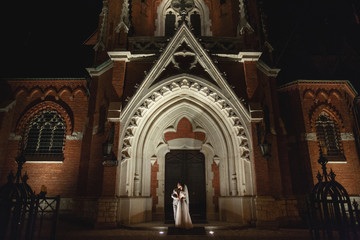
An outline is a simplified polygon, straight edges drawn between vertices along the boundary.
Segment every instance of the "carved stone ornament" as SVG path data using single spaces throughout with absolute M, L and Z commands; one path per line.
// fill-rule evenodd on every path
M 150 159 L 151 165 L 153 166 L 157 160 L 157 158 L 154 154 Z
M 341 140 L 344 141 L 351 141 L 355 140 L 353 133 L 349 132 L 345 132 L 347 133 L 341 133 Z
M 305 140 L 310 141 L 317 141 L 317 137 L 316 133 L 305 133 Z
M 213 160 L 217 166 L 219 166 L 220 160 L 220 159 L 216 154 L 213 159 Z
M 171 3 L 171 7 L 178 13 L 184 15 L 182 14 L 187 14 L 189 12 L 194 8 L 195 4 L 193 0 L 172 0 Z
M 74 132 L 70 135 L 67 135 L 66 138 L 68 140 L 81 140 L 83 137 L 83 133 L 81 132 Z

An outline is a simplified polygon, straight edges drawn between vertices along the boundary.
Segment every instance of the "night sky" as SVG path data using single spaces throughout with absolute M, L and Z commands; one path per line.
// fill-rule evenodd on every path
M 279 85 L 297 79 L 333 79 L 350 80 L 358 91 L 360 88 L 360 24 L 355 15 L 359 12 L 360 5 L 352 4 L 355 0 L 272 0 L 264 0 L 264 9 L 268 14 L 268 30 L 271 44 L 274 48 L 274 66 L 282 69 L 278 78 Z M 98 23 L 98 17 L 101 11 L 102 1 L 98 0 L 30 1 L 21 0 L 19 1 L 5 1 L 1 5 L 1 52 L 3 61 L 0 66 L 0 77 L 83 77 L 87 72 L 83 69 L 92 65 L 93 52 L 91 48 L 82 43 L 96 30 Z
M 35 1 L 29 0 L 22 0 L 18 1 L 3 1 L 1 8 L 1 28 L 5 33 L 6 38 L 2 38 L 3 55 L 2 60 L 1 74 L 7 76 L 32 77 L 78 77 L 84 75 L 84 68 L 92 64 L 92 51 L 90 47 L 83 44 L 86 39 L 96 30 L 98 23 L 98 17 L 101 11 L 102 1 L 97 0 L 51 1 L 39 0 Z

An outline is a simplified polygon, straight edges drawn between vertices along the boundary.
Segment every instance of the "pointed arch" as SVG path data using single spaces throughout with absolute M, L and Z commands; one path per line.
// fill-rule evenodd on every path
M 322 111 L 317 118 L 315 122 L 316 126 L 316 133 L 318 142 L 322 149 L 325 156 L 329 157 L 344 158 L 343 147 L 339 130 L 337 122 L 333 118 L 327 111 Z
M 324 101 L 328 99 L 329 97 L 329 96 L 328 92 L 323 89 L 319 89 L 316 93 L 316 98 L 320 101 Z
M 39 87 L 35 87 L 31 89 L 30 92 L 29 98 L 31 99 L 43 97 L 43 93 L 44 94 L 42 89 Z
M 304 91 L 303 96 L 304 99 L 315 99 L 315 94 L 313 90 L 309 89 L 308 89 Z
M 70 136 L 73 130 L 73 122 L 72 113 L 71 113 L 66 109 L 70 109 L 69 107 L 63 106 L 53 101 L 43 101 L 39 103 L 34 103 L 27 108 L 21 115 L 16 125 L 16 134 L 21 136 L 26 126 L 32 117 L 34 116 L 41 111 L 48 109 L 53 110 L 54 110 L 59 113 L 64 120 L 65 120 L 67 128 L 66 129 L 66 134 Z
M 58 95 L 62 98 L 63 96 L 67 94 L 70 98 L 72 92 L 71 88 L 70 88 L 66 86 L 64 87 L 63 87 L 58 91 Z
M 73 91 L 73 95 L 75 98 L 78 97 L 85 97 L 83 98 L 87 97 L 87 93 L 85 89 L 83 87 L 79 87 L 77 88 Z
M 16 98 L 19 98 L 21 96 L 26 97 L 30 94 L 29 93 L 28 89 L 24 87 L 19 87 L 21 88 L 17 88 L 14 95 L 15 95 Z
M 138 103 L 136 108 L 131 111 L 122 112 L 123 126 L 120 136 L 120 143 L 124 144 L 119 147 L 120 151 L 118 158 L 123 161 L 131 172 L 127 173 L 127 183 L 121 186 L 127 186 L 127 189 L 121 189 L 119 194 L 140 195 L 148 194 L 145 189 L 151 189 L 146 185 L 150 181 L 142 174 L 149 172 L 147 168 L 143 170 L 144 164 L 150 164 L 143 161 L 157 154 L 153 152 L 145 154 L 143 149 L 155 149 L 159 146 L 166 146 L 162 136 L 170 128 L 174 128 L 177 119 L 186 117 L 198 123 L 202 121 L 204 123 L 198 125 L 202 127 L 208 136 L 205 144 L 220 149 L 219 142 L 225 144 L 220 146 L 224 149 L 218 151 L 217 156 L 222 156 L 224 164 L 222 177 L 229 177 L 225 182 L 227 183 L 222 190 L 222 194 L 242 194 L 246 193 L 253 194 L 252 169 L 250 152 L 252 147 L 249 140 L 250 124 L 247 117 L 242 117 L 242 112 L 221 94 L 220 90 L 210 84 L 207 85 L 194 76 L 176 76 L 157 84 L 150 89 Z M 250 174 L 246 175 L 249 179 L 245 177 L 245 170 Z M 154 144 L 148 147 L 143 144 Z M 187 116 L 191 111 L 193 115 Z M 213 129 L 218 129 L 215 134 Z M 162 119 L 162 123 L 157 124 Z
M 194 0 L 195 6 L 195 8 L 188 14 L 190 15 L 193 13 L 197 12 L 198 15 L 200 15 L 201 23 L 201 35 L 204 36 L 212 36 L 211 27 L 211 22 L 209 14 L 210 14 L 209 8 L 203 0 Z M 155 36 L 165 36 L 165 22 L 166 16 L 169 12 L 170 11 L 176 15 L 175 11 L 171 9 L 171 0 L 164 0 L 158 5 L 157 10 L 157 18 L 155 21 Z M 177 19 L 175 19 L 175 24 L 177 23 Z
M 316 128 L 316 120 L 321 113 L 324 112 L 326 113 L 334 119 L 334 121 L 336 121 L 341 129 L 344 129 L 344 124 L 343 119 L 340 113 L 331 103 L 324 102 L 320 102 L 318 103 L 313 105 L 309 112 L 309 117 L 310 125 L 311 129 L 315 130 Z
M 339 100 L 342 98 L 342 95 L 340 91 L 336 89 L 331 89 L 329 94 L 330 98 L 334 98 L 333 97 Z
M 54 87 L 50 87 L 46 89 L 45 88 L 44 95 L 45 98 L 50 95 L 50 96 L 54 96 L 57 97 L 57 91 Z

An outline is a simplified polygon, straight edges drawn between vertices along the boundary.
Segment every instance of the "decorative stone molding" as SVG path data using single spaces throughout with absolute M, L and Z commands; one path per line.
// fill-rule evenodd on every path
M 73 128 L 73 119 L 70 118 L 71 115 L 66 111 L 64 107 L 57 103 L 52 101 L 44 101 L 38 104 L 37 104 L 24 113 L 20 119 L 19 120 L 16 129 L 16 134 L 20 135 L 21 132 L 25 129 L 26 125 L 30 120 L 33 117 L 40 112 L 47 109 L 51 109 L 54 110 L 59 113 L 66 123 L 66 132 L 69 136 L 72 132 Z
M 179 138 L 175 139 L 168 141 L 169 149 L 201 149 L 201 147 L 203 144 L 203 142 L 199 140 L 186 138 Z
M 219 166 L 220 160 L 220 159 L 216 154 L 213 159 L 213 160 L 217 166 Z
M 91 77 L 98 76 L 102 75 L 104 73 L 110 69 L 114 68 L 113 67 L 113 63 L 109 58 L 109 60 L 103 63 L 97 67 L 95 68 L 86 68 L 86 69 Z
M 4 107 L 0 108 L 0 112 L 8 112 L 11 108 L 15 106 L 16 102 L 16 100 L 12 101 Z
M 341 140 L 344 141 L 354 141 L 355 139 L 353 133 L 349 132 L 345 132 L 347 133 L 340 133 Z M 305 133 L 305 140 L 310 141 L 316 141 L 318 140 L 317 137 L 316 133 Z
M 118 24 L 115 29 L 116 33 L 120 33 L 121 29 L 124 29 L 124 32 L 127 33 L 128 33 L 131 24 L 130 19 L 129 1 L 128 0 L 124 0 L 122 7 L 122 9 L 119 23 Z
M 120 117 L 120 116 L 122 109 L 122 103 L 120 102 L 111 102 L 109 106 L 108 113 L 107 112 L 107 117 L 108 121 L 112 122 L 117 121 Z
M 66 139 L 69 140 L 81 140 L 83 137 L 83 133 L 81 132 L 74 132 L 70 135 L 66 135 Z
M 218 111 L 223 112 L 226 114 L 228 120 L 237 134 L 239 145 L 243 153 L 249 153 L 248 138 L 245 133 L 244 128 L 241 123 L 241 119 L 234 109 L 231 106 L 227 99 L 218 94 L 216 90 L 203 85 L 201 82 L 194 79 L 183 78 L 170 81 L 165 85 L 160 86 L 149 93 L 147 98 L 143 101 L 134 113 L 129 123 L 126 128 L 121 154 L 122 152 L 121 160 L 131 158 L 131 149 L 134 135 L 137 130 L 137 126 L 139 126 L 145 115 L 152 112 L 152 108 L 155 104 L 157 102 L 166 97 L 183 89 L 188 89 L 192 91 L 194 95 L 198 94 L 211 100 L 218 109 Z M 249 160 L 249 154 L 243 154 L 243 157 Z
M 305 94 L 305 92 L 310 91 L 313 98 L 318 98 L 319 94 L 325 93 L 329 96 L 334 95 L 341 98 L 348 94 L 351 98 L 355 98 L 357 94 L 356 90 L 354 88 L 351 83 L 347 80 L 297 80 L 283 85 L 278 88 L 279 91 L 289 91 L 297 89 L 304 91 L 303 97 Z M 339 91 L 340 88 L 343 91 Z
M 347 132 L 345 133 L 340 133 L 341 137 L 341 140 L 344 141 L 353 141 L 355 140 L 354 136 L 352 132 Z
M 15 141 L 19 141 L 23 138 L 22 137 L 21 135 L 17 135 L 14 133 L 10 133 L 9 138 L 9 140 Z
M 156 191 L 159 198 L 158 206 L 163 206 L 164 175 L 165 155 L 170 149 L 173 142 L 164 140 L 164 132 L 175 130 L 176 123 L 185 117 L 194 123 L 192 130 L 196 132 L 202 130 L 206 135 L 205 142 L 194 143 L 187 141 L 184 145 L 199 149 L 205 156 L 208 175 L 207 184 L 211 184 L 211 167 L 214 155 L 219 156 L 219 175 L 221 179 L 220 196 L 254 195 L 253 166 L 250 160 L 253 156 L 250 152 L 251 144 L 249 137 L 251 133 L 250 126 L 253 119 L 246 104 L 239 98 L 218 69 L 209 55 L 184 23 L 173 37 L 138 88 L 135 94 L 129 99 L 124 108 L 119 107 L 111 108 L 116 116 L 111 120 L 120 122 L 119 147 L 118 158 L 120 162 L 120 180 L 123 184 L 119 188 L 119 195 L 128 197 L 137 196 L 151 196 L 151 163 L 149 159 L 156 154 L 159 167 L 158 177 L 159 187 Z M 173 66 L 171 60 L 173 55 L 183 49 L 193 53 L 198 62 L 196 68 L 209 74 L 205 79 L 185 72 L 166 78 L 162 78 L 162 73 L 169 65 Z M 209 191 L 207 196 L 212 202 L 212 196 Z
M 129 51 L 109 51 L 108 54 L 112 61 L 123 61 L 128 62 L 132 60 L 133 59 L 149 57 L 156 55 L 152 53 L 150 54 L 133 54 Z
M 261 71 L 267 76 L 272 77 L 277 77 L 277 76 L 279 73 L 281 69 L 276 68 L 272 68 L 270 67 L 265 63 L 261 60 L 260 59 L 257 63 L 257 68 Z
M 100 32 L 98 40 L 94 47 L 94 51 L 98 51 L 99 47 L 102 47 L 102 50 L 105 50 L 106 46 L 105 46 L 107 26 L 108 10 L 108 0 L 104 0 L 103 2 L 103 6 L 102 11 L 100 14 L 100 15 L 102 18 L 102 22 L 100 28 Z
M 209 9 L 208 7 L 203 0 L 194 0 L 195 7 L 194 8 L 191 12 L 189 12 L 186 20 L 190 23 L 190 21 L 189 17 L 191 13 L 196 11 L 200 16 L 201 20 L 201 35 L 204 36 L 212 36 L 211 27 L 211 20 L 209 17 Z M 155 32 L 155 36 L 164 36 L 165 34 L 165 21 L 166 15 L 170 10 L 174 13 L 177 13 L 171 8 L 171 4 L 172 0 L 163 0 L 159 5 L 157 9 L 157 18 L 155 21 L 155 25 L 156 29 Z M 176 14 L 176 25 L 181 17 L 179 14 Z M 177 24 L 176 27 L 180 27 Z
M 322 112 L 325 112 L 332 117 L 335 122 L 336 120 L 336 122 L 340 128 L 344 128 L 344 122 L 342 117 L 340 113 L 336 107 L 332 104 L 327 102 L 320 102 L 318 101 L 313 105 L 309 111 L 309 115 L 310 127 L 313 129 L 317 128 L 316 127 L 316 120 Z
M 14 80 L 10 81 L 14 94 L 16 98 L 20 97 L 25 97 L 30 101 L 35 96 L 39 98 L 44 99 L 48 96 L 54 96 L 56 99 L 63 98 L 63 95 L 70 95 L 70 100 L 73 100 L 76 95 L 80 94 L 84 97 L 88 97 L 88 92 L 86 86 L 86 79 L 82 78 L 78 79 L 42 79 L 26 79 L 19 80 Z M 34 82 L 36 84 L 34 87 Z
M 151 165 L 154 166 L 154 165 L 157 160 L 157 159 L 156 155 L 153 155 L 150 159 Z
M 245 5 L 244 0 L 239 0 L 239 17 L 240 15 L 239 23 L 237 29 L 237 35 L 240 36 L 245 34 L 246 33 L 253 33 L 254 31 L 254 30 L 251 26 L 247 20 L 246 12 L 245 10 L 246 6 Z
M 248 112 L 248 109 L 245 108 L 245 104 L 239 99 L 224 77 L 224 74 L 220 73 L 218 69 L 215 65 L 212 59 L 207 52 L 191 32 L 187 26 L 183 24 L 164 50 L 158 61 L 154 65 L 151 70 L 147 75 L 135 94 L 123 110 L 122 117 L 130 118 L 130 113 L 139 103 L 140 99 L 142 99 L 142 95 L 147 93 L 150 89 L 154 81 L 158 78 L 171 62 L 171 59 L 174 53 L 182 46 L 186 45 L 186 49 L 191 49 L 198 61 L 201 68 L 207 72 L 212 81 L 216 83 L 219 93 L 223 93 L 225 97 L 234 105 L 239 112 L 242 118 L 247 121 L 252 121 L 251 117 Z M 194 76 L 191 77 L 195 78 L 207 85 L 209 84 L 208 88 L 213 88 L 214 86 L 208 82 Z M 192 76 L 187 74 L 181 74 L 185 76 Z M 165 88 L 164 91 L 168 91 Z
M 221 57 L 228 58 L 232 59 L 237 62 L 254 61 L 258 61 L 262 53 L 263 52 L 240 52 L 237 54 L 212 54 L 215 56 Z
M 304 136 L 305 140 L 308 141 L 317 141 L 317 137 L 316 133 L 305 133 Z

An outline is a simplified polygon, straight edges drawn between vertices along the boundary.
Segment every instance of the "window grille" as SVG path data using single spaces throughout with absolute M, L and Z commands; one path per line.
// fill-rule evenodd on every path
M 62 156 L 65 141 L 66 125 L 64 120 L 59 113 L 53 110 L 45 110 L 31 119 L 25 133 L 24 150 L 25 155 L 30 156 L 36 156 L 43 155 L 47 156 L 52 155 Z
M 336 123 L 333 119 L 329 118 L 331 117 L 325 113 L 321 113 L 316 121 L 316 132 L 319 143 L 324 153 L 327 157 L 343 157 L 343 150 L 340 135 L 339 129 Z

